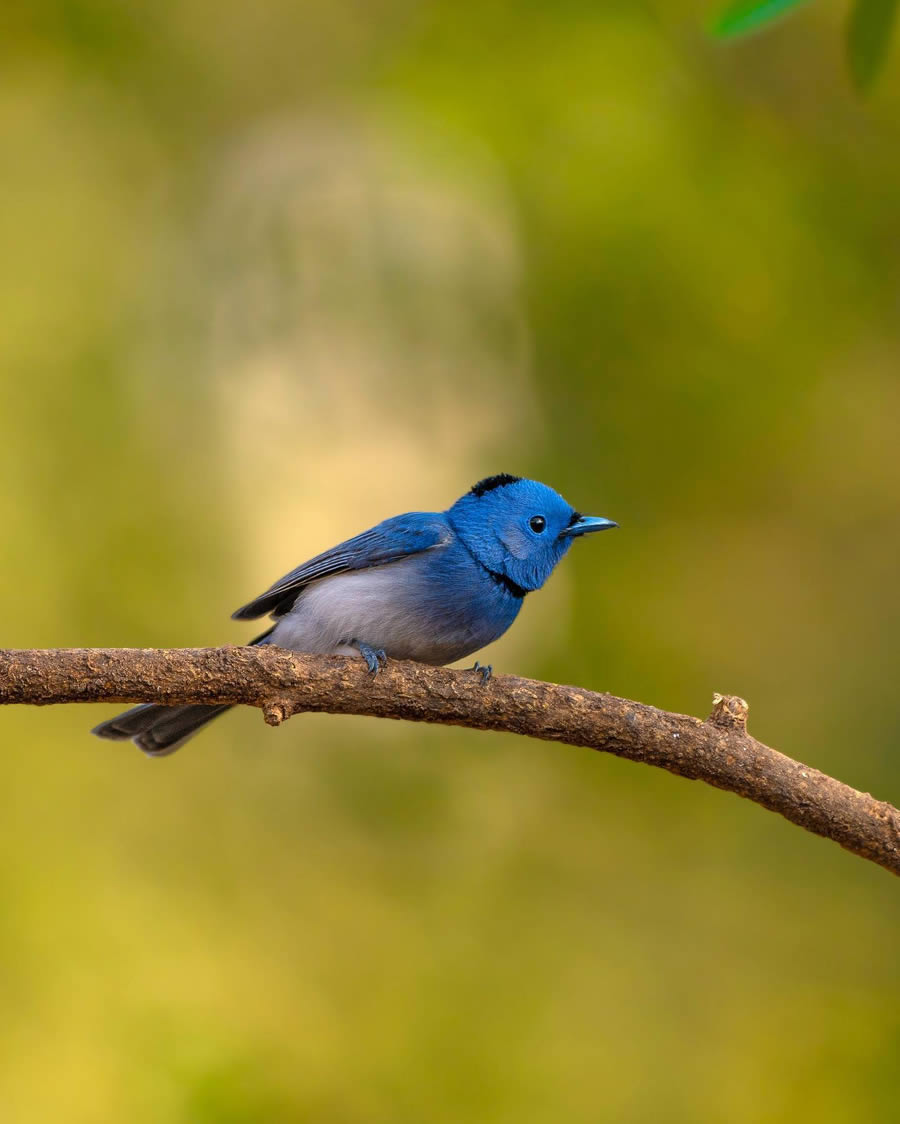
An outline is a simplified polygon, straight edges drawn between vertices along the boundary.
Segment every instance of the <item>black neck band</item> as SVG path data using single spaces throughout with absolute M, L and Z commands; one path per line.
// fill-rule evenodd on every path
M 492 579 L 514 597 L 521 600 L 529 591 L 504 574 L 485 568 Z
M 476 563 L 491 577 L 494 582 L 506 590 L 509 594 L 521 601 L 529 591 L 504 574 L 490 569 L 480 560 L 472 549 L 460 535 L 452 521 L 448 519 L 456 534 L 458 540 Z

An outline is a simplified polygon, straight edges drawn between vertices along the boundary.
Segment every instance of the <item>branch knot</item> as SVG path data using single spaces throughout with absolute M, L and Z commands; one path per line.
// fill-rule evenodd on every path
M 276 727 L 280 725 L 290 716 L 292 712 L 288 704 L 281 700 L 267 700 L 262 706 L 264 719 L 269 726 Z
M 726 730 L 736 730 L 743 733 L 747 732 L 748 705 L 745 700 L 737 696 L 725 695 L 714 693 L 712 710 L 707 721 L 710 724 Z

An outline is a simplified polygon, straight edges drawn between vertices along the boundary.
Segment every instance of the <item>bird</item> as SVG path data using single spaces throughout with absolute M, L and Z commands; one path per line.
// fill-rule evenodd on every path
M 442 666 L 474 654 L 500 637 L 515 620 L 527 595 L 541 588 L 576 538 L 619 526 L 611 519 L 583 515 L 548 485 L 506 472 L 482 478 L 444 512 L 413 512 L 395 516 L 303 563 L 231 615 L 238 622 L 270 616 L 275 623 L 249 643 L 259 646 L 274 645 L 300 652 L 361 656 L 374 677 L 389 658 Z M 175 751 L 230 706 L 141 704 L 97 726 L 92 732 L 101 738 L 133 742 L 150 757 L 164 757 Z M 476 661 L 474 668 L 486 683 L 493 669 Z

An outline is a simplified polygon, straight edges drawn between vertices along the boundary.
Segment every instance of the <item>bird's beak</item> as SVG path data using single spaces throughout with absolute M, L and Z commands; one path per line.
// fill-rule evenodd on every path
M 574 537 L 618 527 L 617 523 L 607 518 L 578 515 L 561 533 L 561 537 Z

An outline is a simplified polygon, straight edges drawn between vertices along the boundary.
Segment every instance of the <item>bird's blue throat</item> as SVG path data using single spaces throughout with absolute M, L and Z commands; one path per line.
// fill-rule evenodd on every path
M 506 574 L 489 568 L 474 552 L 461 535 L 458 540 L 478 566 L 498 585 L 506 590 L 510 595 L 519 600 L 523 600 L 526 594 L 530 591 L 517 583 Z

